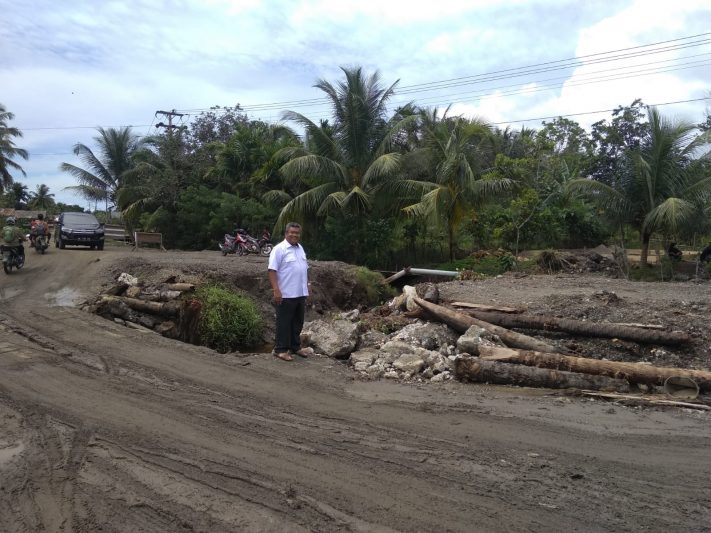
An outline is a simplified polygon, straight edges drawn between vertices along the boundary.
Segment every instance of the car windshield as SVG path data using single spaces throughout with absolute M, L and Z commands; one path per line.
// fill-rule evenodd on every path
M 65 214 L 63 220 L 63 224 L 78 225 L 98 224 L 97 219 L 91 214 L 70 213 L 72 214 Z

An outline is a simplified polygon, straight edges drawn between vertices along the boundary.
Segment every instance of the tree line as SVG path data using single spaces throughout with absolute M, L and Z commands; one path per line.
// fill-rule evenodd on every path
M 295 111 L 284 112 L 282 125 L 252 120 L 239 108 L 216 108 L 197 117 L 188 126 L 141 139 L 129 129 L 98 128 L 94 149 L 79 143 L 73 148 L 82 165 L 63 163 L 60 168 L 76 178 L 75 192 L 109 210 L 118 208 L 129 227 L 163 233 L 166 243 L 184 249 L 214 248 L 221 235 L 238 225 L 256 233 L 266 226 L 278 234 L 289 220 L 301 222 L 311 257 L 341 260 L 381 268 L 414 263 L 425 264 L 452 260 L 482 248 L 505 248 L 515 254 L 531 248 L 574 248 L 615 241 L 639 244 L 645 264 L 652 236 L 679 242 L 711 234 L 711 174 L 707 149 L 711 119 L 697 125 L 669 118 L 638 100 L 614 110 L 610 118 L 594 123 L 588 131 L 567 117 L 543 122 L 540 128 L 496 128 L 483 119 L 450 115 L 450 109 L 427 109 L 410 102 L 390 113 L 388 103 L 398 84 L 384 85 L 378 73 L 368 74 L 357 68 L 343 68 L 343 77 L 335 83 L 320 79 L 315 85 L 330 101 L 331 115 L 316 122 Z M 19 135 L 9 128 L 2 108 L 3 186 L 9 195 L 13 180 L 6 180 L 7 161 L 24 155 L 5 140 Z

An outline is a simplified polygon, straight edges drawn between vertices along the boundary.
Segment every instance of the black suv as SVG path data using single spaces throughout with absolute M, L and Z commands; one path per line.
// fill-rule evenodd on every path
M 55 246 L 61 249 L 65 249 L 65 245 L 88 245 L 92 249 L 97 248 L 102 251 L 104 247 L 104 225 L 99 222 L 92 213 L 70 212 L 60 213 L 55 226 L 54 237 Z

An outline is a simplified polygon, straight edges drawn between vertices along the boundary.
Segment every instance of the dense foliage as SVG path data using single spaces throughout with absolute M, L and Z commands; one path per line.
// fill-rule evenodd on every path
M 256 235 L 269 227 L 278 240 L 287 221 L 301 222 L 310 258 L 341 260 L 380 269 L 453 262 L 479 249 L 506 249 L 516 258 L 523 250 L 585 247 L 633 240 L 641 249 L 644 262 L 651 241 L 699 242 L 711 233 L 711 170 L 707 153 L 710 118 L 696 125 L 671 120 L 638 100 L 616 109 L 609 119 L 594 123 L 588 132 L 575 121 L 561 117 L 543 123 L 539 129 L 499 129 L 478 118 L 450 116 L 448 110 L 419 108 L 414 102 L 391 111 L 388 102 L 397 90 L 397 82 L 384 86 L 378 73 L 368 74 L 357 68 L 343 68 L 343 78 L 335 82 L 320 79 L 315 85 L 331 103 L 331 115 L 316 122 L 295 111 L 285 111 L 281 126 L 252 120 L 238 108 L 216 108 L 195 118 L 188 126 L 139 141 L 129 129 L 99 131 L 96 154 L 80 143 L 73 148 L 84 164 L 81 168 L 65 163 L 62 168 L 77 177 L 77 191 L 107 208 L 119 210 L 129 228 L 163 232 L 166 245 L 184 249 L 213 249 L 223 234 L 241 226 Z M 11 158 L 27 155 L 11 143 L 20 133 L 6 124 L 13 116 L 0 106 L 3 172 L 0 206 L 59 210 L 45 185 L 32 192 L 8 175 L 7 168 L 19 169 Z

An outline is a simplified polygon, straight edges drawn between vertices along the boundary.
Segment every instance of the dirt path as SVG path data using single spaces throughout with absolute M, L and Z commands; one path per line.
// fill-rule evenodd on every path
M 265 531 L 704 531 L 711 520 L 711 429 L 708 415 L 678 410 L 646 410 L 551 396 L 539 391 L 451 383 L 419 385 L 357 381 L 348 369 L 330 360 L 318 358 L 286 364 L 264 354 L 224 355 L 128 329 L 67 306 L 95 292 L 104 272 L 127 252 L 52 251 L 44 257 L 29 256 L 27 268 L 0 281 L 0 531 Z M 223 259 L 215 253 L 201 261 Z

